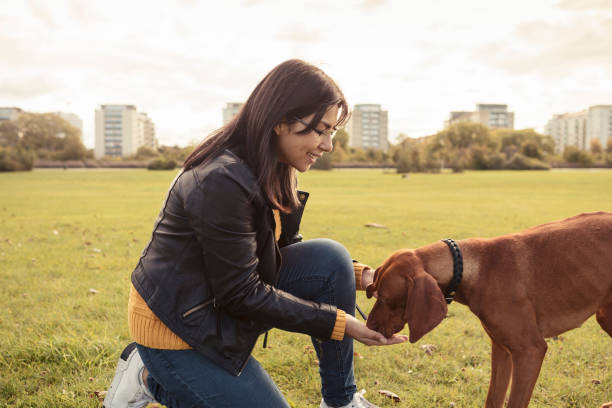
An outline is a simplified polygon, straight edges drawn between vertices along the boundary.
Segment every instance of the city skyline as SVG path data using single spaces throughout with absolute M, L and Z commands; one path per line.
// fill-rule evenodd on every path
M 278 1 L 247 0 L 218 3 L 188 1 L 164 3 L 155 7 L 138 2 L 100 4 L 66 0 L 50 3 L 34 0 L 27 2 L 9 2 L 0 9 L 0 45 L 7 56 L 0 78 L 0 106 L 15 106 L 31 112 L 75 112 L 83 121 L 85 146 L 93 148 L 95 107 L 101 104 L 135 104 L 155 120 L 160 145 L 183 145 L 200 140 L 222 124 L 220 112 L 226 102 L 244 100 L 263 76 L 277 64 L 288 58 L 301 58 L 322 68 L 336 80 L 347 96 L 350 105 L 369 103 L 382 104 L 389 113 L 389 140 L 393 143 L 400 132 L 412 137 L 427 136 L 441 130 L 450 110 L 471 110 L 475 103 L 507 103 L 516 114 L 515 129 L 534 128 L 541 133 L 552 115 L 578 111 L 587 106 L 612 103 L 612 4 L 604 0 L 519 2 L 494 5 L 484 1 L 470 1 L 460 4 L 442 0 L 427 4 L 378 0 L 345 2 L 341 5 L 316 0 L 305 5 Z

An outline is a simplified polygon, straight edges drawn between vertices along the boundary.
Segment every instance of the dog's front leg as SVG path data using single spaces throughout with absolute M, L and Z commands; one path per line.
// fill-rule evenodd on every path
M 513 364 L 512 383 L 509 400 L 508 408 L 527 408 L 540 371 L 543 360 L 547 350 L 547 345 L 544 339 L 536 339 L 530 344 L 524 344 L 518 349 L 510 349 Z
M 486 401 L 486 408 L 502 408 L 505 398 L 506 393 L 512 372 L 512 360 L 509 351 L 503 346 L 497 343 L 492 338 L 491 367 L 491 375 L 489 388 Z

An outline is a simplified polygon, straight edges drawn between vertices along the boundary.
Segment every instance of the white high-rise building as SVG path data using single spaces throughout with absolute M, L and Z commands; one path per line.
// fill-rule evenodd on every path
M 349 146 L 353 147 L 381 149 L 386 152 L 389 148 L 388 135 L 388 111 L 382 110 L 380 104 L 359 104 L 355 105 L 350 119 L 347 128 L 349 135 Z
M 598 139 L 605 150 L 608 140 L 612 139 L 612 105 L 596 105 L 589 107 L 588 112 L 587 134 L 588 142 L 587 146 L 590 150 L 590 144 L 594 139 Z
M 106 156 L 127 156 L 135 153 L 139 146 L 139 138 L 138 114 L 135 105 L 102 105 L 95 111 L 95 143 L 94 154 L 97 159 Z
M 223 125 L 227 124 L 240 110 L 243 107 L 244 103 L 229 102 L 225 104 L 227 105 L 223 108 Z
M 83 140 L 83 123 L 79 116 L 73 113 L 59 112 L 60 111 L 56 112 L 51 112 L 54 114 L 60 117 L 65 120 L 73 126 L 79 130 L 79 135 L 81 139 L 82 142 Z
M 591 142 L 596 139 L 601 143 L 602 147 L 606 147 L 608 139 L 612 136 L 612 105 L 596 105 L 588 108 L 588 110 L 573 113 L 555 114 L 548 122 L 545 127 L 545 134 L 549 135 L 555 140 L 555 153 L 562 153 L 567 146 L 573 146 L 582 150 L 590 150 Z
M 559 114 L 553 115 L 553 118 L 546 124 L 544 133 L 551 136 L 555 142 L 555 153 L 562 153 L 568 145 L 584 150 L 588 148 L 587 139 L 587 127 L 588 111 L 580 111 L 582 112 Z
M 158 147 L 158 142 L 155 136 L 155 125 L 146 113 L 138 113 L 138 120 L 139 132 L 138 143 L 139 147 L 144 146 L 148 147 L 156 151 Z

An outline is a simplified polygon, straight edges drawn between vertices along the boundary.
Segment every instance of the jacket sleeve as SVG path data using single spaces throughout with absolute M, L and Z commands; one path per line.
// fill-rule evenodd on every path
M 285 330 L 304 333 L 323 339 L 330 338 L 336 321 L 337 312 L 335 306 L 303 300 L 269 285 L 261 280 L 258 272 L 256 208 L 248 188 L 244 186 L 244 182 L 226 166 L 217 169 L 206 177 L 197 190 L 190 193 L 185 204 L 189 220 L 202 247 L 207 281 L 215 298 L 215 305 L 234 317 L 248 319 Z

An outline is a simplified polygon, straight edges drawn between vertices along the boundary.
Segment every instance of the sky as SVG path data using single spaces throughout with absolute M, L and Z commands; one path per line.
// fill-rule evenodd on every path
M 258 83 L 277 63 L 296 57 L 318 65 L 340 85 L 350 105 L 374 102 L 389 112 L 389 136 L 392 142 L 401 134 L 411 137 L 427 136 L 441 130 L 451 110 L 474 110 L 477 103 L 504 103 L 515 113 L 515 129 L 533 128 L 541 132 L 553 114 L 579 111 L 598 104 L 612 104 L 612 0 L 515 0 L 511 1 L 469 0 L 456 1 L 370 0 L 325 1 L 259 0 L 176 1 L 0 0 L 0 106 L 13 106 L 32 112 L 62 111 L 76 113 L 83 121 L 85 146 L 94 146 L 94 111 L 100 104 L 132 104 L 153 119 L 160 145 L 185 145 L 198 142 L 222 124 L 222 109 L 226 102 L 244 101 Z

